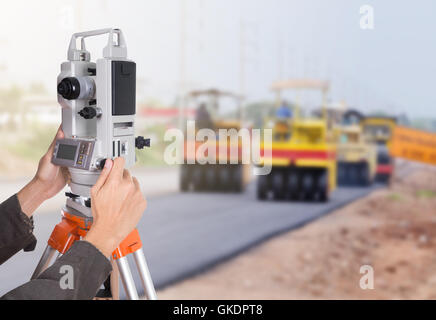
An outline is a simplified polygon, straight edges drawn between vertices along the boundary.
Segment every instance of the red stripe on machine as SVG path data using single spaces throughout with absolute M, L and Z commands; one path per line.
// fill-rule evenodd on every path
M 393 172 L 393 166 L 391 165 L 386 165 L 381 164 L 377 165 L 377 167 L 376 172 L 379 173 L 389 174 Z
M 279 150 L 275 149 L 277 150 L 272 150 L 272 158 L 284 158 L 293 160 L 300 159 L 307 159 L 326 160 L 335 158 L 335 154 L 334 152 L 322 151 L 300 150 Z M 262 148 L 261 152 L 261 156 L 264 156 L 264 151 Z

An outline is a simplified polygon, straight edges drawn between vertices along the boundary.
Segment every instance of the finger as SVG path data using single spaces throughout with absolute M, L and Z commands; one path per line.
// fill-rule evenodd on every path
M 132 178 L 130 172 L 126 169 L 124 169 L 123 172 L 123 180 L 125 180 L 131 183 L 132 182 Z
M 93 188 L 96 191 L 100 190 L 106 181 L 110 173 L 113 166 L 113 161 L 110 159 L 106 159 L 105 165 L 98 179 Z
M 135 192 L 138 192 L 141 196 L 142 199 L 145 200 L 143 195 L 141 189 L 140 190 L 140 185 L 137 179 L 135 178 L 137 177 L 133 177 L 132 179 L 135 186 Z M 144 211 L 146 206 L 146 201 L 145 201 L 145 204 Z
M 70 184 L 71 180 L 71 176 L 69 171 L 68 168 L 64 167 L 63 167 L 59 170 L 61 170 L 61 174 L 62 174 L 66 183 L 66 184 Z
M 132 177 L 133 182 L 135 187 L 135 190 L 140 190 L 140 185 L 136 177 Z
M 64 138 L 64 134 L 60 125 L 59 127 L 54 138 L 49 147 L 47 153 L 52 154 L 54 152 L 54 148 L 58 139 L 62 139 Z
M 113 160 L 113 166 L 109 177 L 108 178 L 109 181 L 118 182 L 122 181 L 125 162 L 124 158 L 120 157 Z

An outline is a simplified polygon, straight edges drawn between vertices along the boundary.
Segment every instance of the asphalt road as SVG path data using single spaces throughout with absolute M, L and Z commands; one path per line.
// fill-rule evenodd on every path
M 144 244 L 144 250 L 156 288 L 160 288 L 202 271 L 239 253 L 273 236 L 300 226 L 356 199 L 364 196 L 373 190 L 380 187 L 376 185 L 369 188 L 339 188 L 333 194 L 330 202 L 326 204 L 317 203 L 261 202 L 255 199 L 255 185 L 251 184 L 243 195 L 201 193 L 171 194 L 153 197 L 148 200 L 148 209 L 138 227 Z M 30 253 L 20 252 L 0 267 L 0 296 L 27 281 L 30 277 L 46 245 L 47 240 L 55 224 L 61 220 L 57 213 L 39 215 L 35 217 L 35 233 L 39 241 L 35 251 Z M 140 283 L 137 274 L 133 272 L 138 284 Z

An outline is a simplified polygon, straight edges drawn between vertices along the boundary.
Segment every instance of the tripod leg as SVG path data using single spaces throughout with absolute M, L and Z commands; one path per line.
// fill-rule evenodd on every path
M 145 294 L 148 300 L 157 300 L 157 298 L 155 290 L 152 279 L 150 274 L 142 248 L 133 253 L 134 257 L 138 270 L 141 279 Z
M 139 299 L 133 278 L 128 264 L 127 257 L 121 257 L 115 261 L 117 261 L 120 276 L 128 299 L 133 300 L 139 300 Z
M 38 277 L 49 265 L 56 251 L 56 250 L 48 245 L 47 246 L 35 270 L 31 277 L 31 281 L 32 280 Z

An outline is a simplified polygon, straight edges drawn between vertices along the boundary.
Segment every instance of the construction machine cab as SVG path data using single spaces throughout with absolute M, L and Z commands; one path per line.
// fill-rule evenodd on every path
M 396 118 L 392 117 L 382 116 L 369 116 L 362 119 L 361 124 L 364 134 L 366 140 L 380 145 L 384 145 L 388 147 L 392 138 L 393 130 L 395 127 L 397 122 Z
M 197 128 L 199 129 L 203 123 L 208 125 L 208 128 L 216 130 L 223 129 L 234 129 L 239 130 L 241 126 L 242 116 L 242 97 L 231 92 L 218 90 L 219 89 L 209 89 L 205 90 L 197 90 L 189 92 L 187 96 L 187 104 L 193 103 L 196 107 L 196 121 L 198 124 Z
M 347 125 L 345 126 L 341 126 L 339 130 L 338 137 L 338 142 L 339 144 L 352 143 L 360 143 L 363 141 L 362 138 L 362 132 L 359 126 L 355 125 Z

